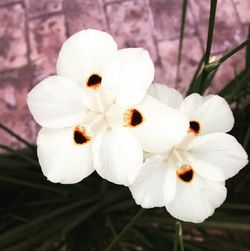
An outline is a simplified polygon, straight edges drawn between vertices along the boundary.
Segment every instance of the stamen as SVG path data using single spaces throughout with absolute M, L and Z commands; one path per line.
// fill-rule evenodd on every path
M 86 133 L 86 131 L 84 127 L 79 127 L 79 126 L 75 128 L 74 131 L 73 137 L 76 144 L 83 144 L 88 143 L 91 139 Z
M 172 151 L 172 152 L 176 158 L 176 160 L 179 162 L 180 166 L 183 162 L 183 161 L 178 151 L 178 149 L 177 151 L 174 147 Z
M 92 74 L 89 78 L 87 82 L 87 87 L 94 89 L 96 89 L 100 87 L 102 79 L 99 75 L 95 74 Z
M 189 183 L 187 182 L 191 182 L 193 178 L 194 173 L 192 167 L 189 165 L 182 165 L 180 169 L 176 172 L 178 177 L 183 181 Z
M 135 127 L 139 125 L 143 122 L 143 117 L 142 115 L 138 110 L 134 109 L 129 109 L 127 113 L 124 114 L 124 118 L 125 124 L 131 127 Z
M 198 135 L 200 131 L 200 126 L 199 122 L 195 121 L 190 121 L 189 123 L 190 127 L 189 128 L 189 132 L 194 133 L 196 135 Z

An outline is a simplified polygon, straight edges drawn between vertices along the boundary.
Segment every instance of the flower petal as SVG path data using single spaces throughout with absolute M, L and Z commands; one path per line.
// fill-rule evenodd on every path
M 118 103 L 122 106 L 129 106 L 140 102 L 145 95 L 154 77 L 154 66 L 152 61 L 147 51 L 141 48 L 131 48 L 119 50 L 105 69 L 103 74 L 102 85 L 108 89 L 112 92 L 116 94 L 116 99 Z
M 156 83 L 154 83 L 149 87 L 148 92 L 149 95 L 157 99 L 162 103 L 175 109 L 179 109 L 183 101 L 183 98 L 180 92 L 177 90 L 173 88 L 170 88 L 165 85 Z
M 193 154 L 189 154 L 189 163 L 198 174 L 203 177 L 214 181 L 224 181 L 225 179 L 225 177 L 222 171 L 216 166 L 210 164 L 194 157 L 193 158 Z
M 177 178 L 177 184 L 175 197 L 170 203 L 166 205 L 166 208 L 171 215 L 180 220 L 189 222 L 200 223 L 210 216 L 214 213 L 215 208 L 219 207 L 224 201 L 226 197 L 227 192 L 225 187 L 224 182 L 218 182 L 207 180 L 195 173 L 191 183 L 187 183 Z
M 196 93 L 192 94 L 185 98 L 181 106 L 181 111 L 186 114 L 190 121 L 198 122 L 200 129 L 200 134 L 206 134 L 214 132 L 227 132 L 231 130 L 234 124 L 234 119 L 233 114 L 228 104 L 225 99 L 217 95 L 211 95 L 204 97 Z
M 214 134 L 205 135 L 194 139 L 190 142 L 189 146 L 189 150 L 192 155 L 192 158 L 196 161 L 203 163 L 204 169 L 206 164 L 211 170 L 210 175 L 212 176 L 212 172 L 222 172 L 225 179 L 227 179 L 237 174 L 248 162 L 248 157 L 244 149 L 233 136 L 229 135 L 225 133 L 212 133 Z M 215 171 L 216 168 L 219 171 Z M 209 178 L 214 178 L 212 177 L 206 177 Z
M 138 205 L 140 205 L 144 208 L 161 207 L 172 200 L 175 194 L 176 184 L 176 175 L 175 168 L 168 167 L 166 160 L 159 156 L 154 156 L 147 160 L 144 164 L 142 168 L 140 173 L 134 183 L 129 187 L 133 197 Z
M 74 137 L 74 132 L 75 128 L 69 127 L 70 128 L 56 129 L 52 129 L 42 128 L 39 133 L 37 141 L 38 149 L 38 154 L 39 162 L 41 166 L 43 173 L 50 181 L 55 183 L 70 184 L 76 183 L 80 181 L 91 174 L 94 170 L 92 162 L 91 151 L 91 146 L 90 148 L 91 141 L 86 140 L 82 142 L 80 137 Z
M 27 98 L 27 103 L 30 110 L 34 118 L 41 126 L 51 128 L 60 128 L 74 125 L 79 122 L 83 121 L 86 116 L 86 106 L 85 102 L 84 93 L 82 89 L 78 85 L 67 79 L 59 76 L 52 76 L 43 80 L 30 91 Z
M 143 152 L 140 145 L 135 139 L 133 135 L 125 128 L 119 127 L 111 128 L 104 132 L 98 133 L 94 140 L 92 150 L 94 158 L 94 166 L 99 175 L 107 180 L 117 184 L 122 184 L 126 186 L 132 184 L 138 175 L 142 166 L 143 158 Z
M 102 76 L 103 68 L 115 53 L 117 50 L 117 44 L 113 39 L 108 33 L 92 29 L 87 29 L 76 33 L 66 40 L 63 45 L 59 54 L 57 62 L 57 74 L 70 79 L 82 86 L 87 83 L 88 78 L 94 74 Z
M 143 119 L 139 125 L 135 126 L 130 126 L 130 129 L 134 134 L 142 146 L 144 151 L 155 153 L 160 153 L 164 152 L 168 150 L 172 147 L 180 142 L 185 136 L 189 126 L 188 122 L 186 118 L 182 113 L 163 104 L 148 95 L 143 99 L 143 101 L 134 107 L 141 115 Z

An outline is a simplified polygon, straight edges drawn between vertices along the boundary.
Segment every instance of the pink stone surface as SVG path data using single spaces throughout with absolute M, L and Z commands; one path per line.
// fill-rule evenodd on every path
M 166 39 L 168 40 L 175 39 L 179 39 L 180 29 L 181 24 L 180 19 L 182 11 L 181 1 L 172 0 L 168 0 L 166 5 L 166 0 L 149 0 L 150 6 L 154 19 L 154 31 L 155 35 L 158 40 Z M 188 35 L 194 34 L 195 30 L 194 21 L 192 17 L 192 13 L 190 11 L 190 4 L 188 4 L 187 9 L 186 25 L 185 34 Z
M 66 0 L 68 1 L 64 1 L 64 9 L 66 17 L 68 32 L 70 35 L 74 33 L 83 29 L 91 28 L 96 29 L 107 31 L 107 27 L 106 18 L 104 10 L 104 7 L 101 0 Z
M 26 103 L 26 96 L 29 90 L 43 78 L 56 73 L 55 66 L 58 53 L 63 42 L 68 36 L 82 29 L 94 28 L 106 31 L 112 34 L 120 47 L 142 47 L 148 50 L 155 64 L 156 70 L 155 81 L 167 84 L 185 93 L 206 45 L 209 13 L 209 1 L 188 0 L 187 19 L 183 47 L 182 59 L 179 78 L 176 79 L 181 10 L 181 1 L 169 0 L 41 0 L 0 0 L 0 122 L 5 124 L 31 142 L 35 142 L 38 127 L 29 112 Z M 212 49 L 212 55 L 219 57 L 224 53 L 246 39 L 248 26 L 250 22 L 250 5 L 249 0 L 218 0 L 213 42 Z M 235 70 L 238 74 L 244 66 L 245 55 L 243 50 L 238 54 L 234 56 L 220 67 L 209 91 L 216 94 L 234 75 Z M 0 143 L 20 147 L 16 141 L 0 131 Z
M 66 38 L 65 19 L 64 15 L 56 14 L 56 15 L 41 17 L 34 19 L 30 20 L 29 25 L 29 31 L 30 53 L 30 58 L 33 65 L 35 66 L 33 83 L 36 84 L 36 83 L 49 75 L 52 75 L 56 73 L 56 60 L 60 49 L 63 43 Z
M 249 24 L 250 22 L 250 17 L 249 13 L 250 7 L 250 1 L 248 0 L 234 0 L 235 6 L 236 6 L 237 12 L 239 15 L 240 21 L 243 23 Z
M 27 63 L 27 45 L 25 37 L 26 32 L 25 23 L 25 10 L 21 4 L 14 4 L 6 8 L 0 8 L 0 72 L 5 70 L 9 70 L 14 68 L 19 67 Z M 15 15 L 12 14 L 15 13 Z
M 48 14 L 50 13 L 62 11 L 62 0 L 37 0 L 26 0 L 24 1 L 27 7 L 27 14 L 31 17 L 39 16 Z
M 212 53 L 221 53 L 226 51 L 243 41 L 247 34 L 244 34 L 244 30 L 238 18 L 238 14 L 233 4 L 232 0 L 219 0 L 217 4 L 216 14 L 215 19 L 214 32 L 212 48 Z M 197 28 L 200 37 L 204 46 L 207 38 L 208 23 L 209 21 L 209 8 L 210 6 L 207 1 L 194 0 L 190 0 L 194 18 Z
M 157 51 L 152 32 L 152 18 L 150 10 L 145 0 L 136 0 L 132 1 L 125 1 L 122 3 L 116 3 L 110 4 L 106 7 L 108 20 L 111 31 L 114 38 L 118 43 L 119 48 L 130 47 L 142 47 L 148 50 L 150 54 L 154 61 L 157 61 Z
M 179 40 L 169 40 L 163 41 L 158 43 L 159 51 L 161 51 L 161 63 L 162 61 L 161 73 L 158 74 L 157 79 L 158 82 L 167 83 L 169 86 L 178 88 L 184 95 L 187 90 L 188 86 L 194 74 L 196 68 L 199 63 L 202 53 L 201 44 L 200 46 L 199 39 L 196 36 L 188 37 L 184 40 L 183 46 L 183 50 L 189 52 L 183 54 L 180 69 L 179 77 L 177 79 L 177 63 Z

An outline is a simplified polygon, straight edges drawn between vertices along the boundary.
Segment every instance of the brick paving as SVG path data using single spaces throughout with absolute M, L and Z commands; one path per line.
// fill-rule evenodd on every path
M 55 64 L 58 52 L 64 40 L 70 35 L 82 29 L 94 28 L 106 31 L 112 34 L 120 47 L 142 47 L 148 49 L 156 67 L 155 81 L 164 83 L 177 88 L 184 93 L 187 88 L 205 48 L 209 10 L 209 1 L 192 0 L 188 1 L 187 19 L 182 60 L 179 77 L 176 81 L 176 68 L 179 39 L 181 8 L 181 0 L 86 0 L 0 0 L 0 121 L 30 141 L 35 142 L 36 134 L 38 127 L 31 118 L 25 102 L 27 92 L 40 80 L 55 73 Z M 245 40 L 250 19 L 250 0 L 218 0 L 212 54 L 218 57 L 234 46 Z M 235 71 L 239 72 L 244 66 L 244 50 L 241 53 L 228 60 L 218 71 L 210 91 L 215 93 L 222 88 L 225 83 L 233 77 Z M 13 146 L 19 146 L 16 142 L 0 132 L 0 144 L 4 143 Z

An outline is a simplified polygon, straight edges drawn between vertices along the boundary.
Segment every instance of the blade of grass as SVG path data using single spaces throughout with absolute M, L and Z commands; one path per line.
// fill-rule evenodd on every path
M 173 251 L 178 251 L 179 243 L 179 236 L 178 238 L 179 227 L 176 222 L 176 230 L 175 234 L 174 241 Z
M 204 83 L 202 83 L 201 93 L 204 93 L 209 86 L 211 85 L 212 81 L 213 80 L 218 69 L 217 67 L 214 71 L 208 73 L 205 79 Z
M 111 220 L 109 216 L 107 216 L 106 221 L 107 221 L 107 225 L 109 228 L 113 236 L 113 238 L 116 238 L 117 234 L 117 233 Z M 122 251 L 126 251 L 126 249 L 123 245 L 122 246 L 120 242 L 120 246 L 122 250 Z
M 55 224 L 50 226 L 51 227 L 46 227 L 45 230 L 40 231 L 34 235 L 27 238 L 22 239 L 21 242 L 18 243 L 10 246 L 7 250 L 12 251 L 20 251 L 33 250 L 33 246 L 38 243 L 42 241 L 42 240 L 46 240 L 52 235 L 56 236 L 58 239 L 58 235 L 57 234 L 64 225 L 70 223 L 69 219 L 67 218 L 65 218 Z M 55 238 L 54 241 L 56 240 Z
M 245 89 L 245 86 L 247 86 L 249 82 L 250 74 L 250 70 L 241 80 L 241 81 L 236 84 L 238 85 L 235 85 L 234 89 L 231 91 L 230 96 L 227 97 L 227 101 L 230 103 L 233 102 L 240 92 L 240 91 Z
M 144 211 L 144 209 L 140 209 L 137 213 L 123 229 L 109 245 L 104 251 L 108 251 L 112 250 L 112 249 L 121 239 L 134 224 L 139 217 L 141 216 Z
M 0 144 L 0 148 L 11 153 L 16 156 L 21 158 L 37 166 L 39 166 L 39 165 L 38 161 L 35 160 L 24 154 L 19 151 L 14 150 L 11 148 L 7 146 Z
M 187 241 L 185 242 L 185 246 L 188 250 L 195 251 L 205 251 L 202 247 L 202 249 L 191 243 Z M 170 241 L 172 241 L 175 236 L 171 234 L 165 234 L 165 237 Z
M 22 180 L 13 178 L 14 177 L 0 176 L 0 181 L 9 183 L 22 186 L 38 189 L 39 189 L 51 192 L 58 192 L 58 189 L 54 187 L 45 185 L 38 184 L 33 182 L 27 181 Z
M 229 203 L 225 203 L 222 205 L 222 209 L 223 208 L 231 210 L 250 210 L 250 204 L 237 204 Z
M 35 149 L 35 146 L 30 143 L 17 134 L 7 127 L 1 123 L 0 124 L 0 129 L 4 130 L 6 132 L 16 139 L 24 144 L 28 147 L 33 150 Z
M 176 83 L 178 82 L 180 70 L 181 59 L 183 43 L 184 33 L 185 26 L 186 20 L 187 4 L 187 0 L 182 0 L 182 5 L 181 22 L 181 26 L 179 42 L 178 55 L 177 66 L 176 79 Z
M 208 82 L 206 80 L 210 75 L 213 71 L 217 70 L 220 65 L 240 50 L 246 46 L 250 43 L 250 39 L 248 39 L 230 51 L 228 52 L 218 60 L 208 64 L 204 66 L 202 71 L 201 72 L 197 77 L 194 83 L 190 87 L 187 94 L 192 94 L 190 93 L 196 92 L 202 94 L 203 94 L 206 89 L 207 88 L 208 88 L 211 82 L 212 81 Z M 236 86 L 231 82 L 227 85 L 231 86 L 229 88 L 225 87 L 221 92 L 225 92 L 229 89 Z
M 248 126 L 247 133 L 246 131 L 245 138 L 243 143 L 243 147 L 246 149 L 249 143 L 250 137 L 250 126 Z
M 219 64 L 221 64 L 236 53 L 240 50 L 246 46 L 250 44 L 250 38 L 249 38 L 243 42 L 239 45 L 230 51 L 225 54 L 219 61 Z
M 103 202 L 95 205 L 81 212 L 75 217 L 76 216 L 71 217 L 70 221 L 67 221 L 65 225 L 64 221 L 62 225 L 61 223 L 58 229 L 58 226 L 55 230 L 57 231 L 51 231 L 54 232 L 54 240 L 55 240 L 61 236 L 65 236 L 66 235 L 73 229 L 82 222 L 86 219 L 98 209 L 100 208 L 100 206 Z M 44 239 L 48 239 L 45 237 L 50 236 L 51 233 L 47 231 L 44 231 L 43 234 L 39 233 L 36 238 L 37 239 L 33 238 L 29 241 L 31 242 L 23 241 L 15 247 L 14 251 L 25 251 L 30 248 L 35 244 L 38 242 L 43 240 Z M 45 247 L 43 245 L 37 250 L 47 250 L 45 249 L 44 249 L 49 243 L 45 245 Z
M 223 89 L 222 88 L 218 94 L 223 97 L 225 98 L 229 95 L 230 95 L 233 90 L 238 83 L 241 82 L 242 78 L 248 73 L 246 72 L 248 71 L 244 70 L 238 74 L 235 74 L 234 79 L 232 79 Z
M 214 70 L 215 69 L 224 62 L 232 56 L 243 48 L 250 44 L 250 38 L 249 38 L 236 47 L 223 55 L 219 60 L 209 64 L 205 65 L 205 70 L 209 72 Z
M 250 43 L 249 43 L 246 48 L 246 68 L 248 68 L 249 70 L 250 64 Z M 248 27 L 248 39 L 250 39 L 250 24 Z
M 23 238 L 26 234 L 33 227 L 45 222 L 46 221 L 54 217 L 74 209 L 88 203 L 92 202 L 97 199 L 97 196 L 91 196 L 90 198 L 82 200 L 76 202 L 58 209 L 56 209 L 37 218 L 26 224 L 19 226 L 16 227 L 6 232 L 0 236 L 0 247 L 4 247 L 2 246 L 8 244 L 16 240 Z
M 35 227 L 38 227 L 39 224 L 42 224 L 51 219 L 62 214 L 67 212 L 67 213 L 79 207 L 87 204 L 92 203 L 97 200 L 100 199 L 100 196 L 91 194 L 90 197 L 84 199 L 79 201 L 79 200 L 75 202 L 60 208 L 52 211 L 46 212 L 41 216 L 24 225 L 18 226 L 8 231 L 6 231 L 1 235 L 0 236 L 0 247 L 3 247 L 4 245 L 8 245 L 8 244 L 21 239 L 28 234 L 26 233 L 29 232 Z M 119 191 L 115 191 L 111 193 L 110 193 L 108 197 L 105 197 L 101 200 L 99 202 L 96 206 L 96 210 L 101 207 L 105 206 L 107 204 L 111 203 L 118 198 L 120 198 L 122 193 L 119 189 Z M 69 224 L 66 229 L 73 225 L 75 221 L 71 221 L 73 222 Z
M 195 226 L 212 228 L 225 229 L 231 229 L 249 231 L 250 229 L 250 222 L 245 221 L 244 223 L 233 222 L 229 221 L 213 220 L 208 221 L 208 220 L 204 222 L 196 225 L 192 223 L 185 222 L 181 223 L 186 226 Z M 157 224 L 165 226 L 169 224 L 173 224 L 173 219 L 165 216 L 156 215 L 158 216 L 149 215 L 151 216 L 145 216 L 140 218 L 138 224 L 142 223 L 144 224 L 148 222 L 157 223 Z M 125 219 L 127 219 L 127 217 L 122 218 Z
M 134 236 L 138 238 L 143 244 L 149 248 L 153 248 L 153 246 L 145 237 L 141 232 L 134 228 L 131 228 L 131 232 L 133 235 Z
M 117 203 L 113 205 L 110 205 L 107 209 L 106 207 L 105 211 L 111 213 L 109 212 L 118 211 L 123 211 L 134 206 L 135 204 L 133 200 L 131 199 L 124 201 L 120 201 Z
M 205 67 L 204 65 L 203 69 L 199 75 L 196 79 L 195 84 L 194 82 L 193 86 L 191 85 L 188 91 L 188 94 L 191 94 L 192 92 L 196 92 L 200 94 L 202 94 L 203 93 L 205 89 L 204 84 L 205 86 L 205 82 L 209 74 L 208 75 L 208 71 L 206 71 L 206 65 L 209 65 L 209 62 L 211 51 L 213 37 L 213 33 L 215 20 L 216 8 L 217 4 L 217 0 L 210 0 L 210 5 L 209 24 L 208 31 L 206 48 L 204 56 L 204 61 Z M 207 86 L 209 86 L 208 83 Z

